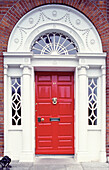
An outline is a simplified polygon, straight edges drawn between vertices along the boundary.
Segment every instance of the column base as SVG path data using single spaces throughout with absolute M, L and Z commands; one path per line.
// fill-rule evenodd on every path
M 4 152 L 4 156 L 8 156 L 12 159 L 10 160 L 17 161 L 18 161 L 20 156 L 19 155 L 21 154 L 14 152 L 16 153 L 5 151 Z
M 92 153 L 94 154 L 87 152 L 78 152 L 76 156 L 77 163 L 78 162 L 94 162 L 92 161 L 96 162 L 94 161 L 101 162 L 106 162 L 106 152 Z
M 34 153 L 31 151 L 25 151 L 21 152 L 21 154 L 19 162 L 34 162 L 35 158 Z
M 106 162 L 106 152 L 104 151 L 105 152 L 101 151 L 100 154 L 100 162 Z
M 88 158 L 88 152 L 78 152 L 76 156 L 77 163 L 78 162 L 88 162 L 89 161 Z

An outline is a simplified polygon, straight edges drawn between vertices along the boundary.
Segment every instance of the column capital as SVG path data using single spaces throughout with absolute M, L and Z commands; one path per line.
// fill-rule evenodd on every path
M 9 74 L 7 73 L 8 67 L 8 65 L 6 64 L 4 64 L 4 75 L 5 75 Z
M 23 75 L 31 75 L 31 71 L 32 67 L 31 65 L 20 65 L 20 68 L 24 69 L 23 70 Z
M 102 64 L 101 69 L 106 69 L 106 67 L 107 66 L 103 65 Z
M 87 65 L 79 65 L 78 68 L 78 70 L 80 70 L 84 68 L 87 69 L 89 69 L 89 66 Z
M 4 64 L 4 69 L 7 69 L 8 67 L 8 65 L 6 64 Z
M 32 69 L 32 66 L 30 65 L 20 65 L 20 68 L 26 68 L 24 67 L 31 69 Z
M 104 65 L 101 66 L 102 74 L 102 75 L 106 75 L 106 66 Z
M 79 74 L 77 75 L 82 76 L 86 76 L 86 75 L 87 71 L 86 73 L 87 69 L 89 69 L 89 66 L 85 65 L 80 65 L 79 67 L 78 65 Z

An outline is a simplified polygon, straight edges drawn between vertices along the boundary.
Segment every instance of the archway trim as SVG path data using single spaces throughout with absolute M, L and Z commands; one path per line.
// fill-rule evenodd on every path
M 69 7 L 61 5 L 55 5 L 51 4 L 53 5 L 47 5 L 36 8 L 32 10 L 22 17 L 19 21 L 15 26 L 10 36 L 8 44 L 8 52 L 29 52 L 31 48 L 31 45 L 35 38 L 43 33 L 47 31 L 56 30 L 57 32 L 61 31 L 63 34 L 67 34 L 71 36 L 77 43 L 79 47 L 79 52 L 82 53 L 86 52 L 87 53 L 92 53 L 96 52 L 101 53 L 102 51 L 102 44 L 98 33 L 96 29 L 92 23 L 88 20 L 88 18 L 78 11 L 76 9 Z

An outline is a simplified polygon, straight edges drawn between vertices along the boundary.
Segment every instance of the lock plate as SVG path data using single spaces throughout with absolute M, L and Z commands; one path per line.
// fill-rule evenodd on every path
M 52 102 L 55 106 L 57 103 L 57 98 L 55 97 L 53 99 L 52 97 Z
M 38 117 L 38 122 L 41 122 L 41 117 Z

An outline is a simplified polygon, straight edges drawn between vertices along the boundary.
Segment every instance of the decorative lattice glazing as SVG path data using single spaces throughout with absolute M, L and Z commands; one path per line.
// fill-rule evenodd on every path
M 11 105 L 12 109 L 12 125 L 21 125 L 21 79 L 19 78 L 12 78 L 11 80 L 11 84 L 12 98 L 12 107 Z
M 49 33 L 47 34 L 46 34 L 42 36 L 36 40 L 34 42 L 31 48 L 31 52 L 32 50 L 34 54 L 42 54 L 57 55 L 63 55 L 74 54 L 78 52 L 78 50 L 77 45 L 72 41 L 74 40 L 72 40 L 66 36 L 60 33 Z
M 97 125 L 97 103 L 98 105 L 97 100 L 97 78 L 89 78 L 88 81 L 88 125 Z

